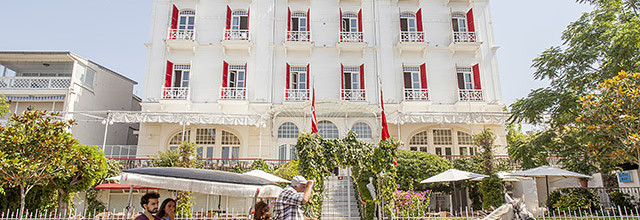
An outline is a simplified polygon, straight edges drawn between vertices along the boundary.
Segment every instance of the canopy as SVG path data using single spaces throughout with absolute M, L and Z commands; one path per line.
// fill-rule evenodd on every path
M 481 178 L 488 177 L 488 176 L 480 174 L 453 169 L 451 169 L 444 171 L 444 172 L 431 177 L 420 182 L 421 183 L 447 182 L 452 182 L 471 179 Z
M 593 178 L 590 176 L 565 170 L 564 169 L 556 168 L 548 166 L 541 166 L 539 167 L 538 167 L 527 170 L 515 172 L 510 175 L 514 176 L 535 177 L 562 177 L 583 178 Z
M 96 189 L 116 189 L 129 190 L 131 186 L 132 185 L 113 183 L 102 183 L 93 188 Z M 133 189 L 140 189 L 144 190 L 148 189 L 152 190 L 157 189 L 159 188 L 144 187 L 140 186 L 134 186 Z
M 498 172 L 496 174 L 502 181 L 513 182 L 517 182 L 523 180 L 529 179 L 531 178 L 519 176 L 515 176 L 508 172 L 502 171 Z M 485 178 L 483 177 L 478 178 L 472 179 L 475 181 L 479 181 Z
M 265 179 L 272 182 L 279 183 L 290 183 L 290 181 L 279 177 L 269 173 L 265 172 L 261 170 L 254 170 L 247 172 L 243 173 L 243 175 L 245 175 L 257 177 Z
M 139 186 L 161 188 L 171 190 L 189 191 L 206 194 L 241 197 L 254 197 L 257 191 L 259 192 L 258 197 L 267 198 L 276 198 L 279 194 L 283 190 L 274 183 L 264 179 L 252 176 L 222 171 L 189 168 L 167 167 L 150 167 L 148 168 L 138 168 L 126 170 L 122 172 L 120 182 L 122 184 L 129 184 Z

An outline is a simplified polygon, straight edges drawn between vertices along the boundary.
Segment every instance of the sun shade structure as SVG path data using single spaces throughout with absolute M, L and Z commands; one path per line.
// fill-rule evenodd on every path
M 188 191 L 206 194 L 217 195 L 240 197 L 254 197 L 258 191 L 257 197 L 266 198 L 274 198 L 278 196 L 282 190 L 273 182 L 262 178 L 246 175 L 222 171 L 188 168 L 166 167 L 151 167 L 149 168 L 136 168 L 123 171 L 121 175 L 120 183 L 138 186 L 158 188 L 173 190 Z
M 532 179 L 528 177 L 516 176 L 515 176 L 508 172 L 501 171 L 496 173 L 496 175 L 503 181 L 512 182 L 516 182 L 529 179 Z M 480 177 L 480 178 L 471 179 L 474 181 L 479 181 L 483 179 L 484 179 L 484 177 Z
M 269 173 L 265 172 L 261 170 L 254 170 L 247 172 L 243 173 L 243 175 L 246 175 L 260 178 L 265 179 L 271 182 L 278 183 L 290 183 L 290 181 L 279 177 Z
M 113 183 L 102 183 L 93 188 L 96 189 L 108 189 L 127 190 L 131 189 L 144 190 L 150 190 L 159 189 L 157 188 L 148 187 L 138 186 L 133 186 L 135 187 L 131 188 L 131 185 L 114 183 Z
M 553 177 L 576 178 L 591 178 L 593 177 L 582 174 L 548 166 L 542 166 L 522 171 L 515 172 L 511 174 L 512 176 L 535 177 L 545 177 L 547 200 L 549 197 L 549 177 Z
M 480 174 L 453 169 L 450 169 L 424 180 L 423 179 L 420 183 L 425 183 L 446 182 L 453 182 L 472 179 L 488 177 L 488 176 Z

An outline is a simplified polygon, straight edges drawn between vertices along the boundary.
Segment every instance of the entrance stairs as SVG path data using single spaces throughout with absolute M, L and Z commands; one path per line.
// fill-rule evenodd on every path
M 321 219 L 326 220 L 360 220 L 360 215 L 358 205 L 354 188 L 353 181 L 351 176 L 327 176 L 324 181 L 324 187 L 322 212 Z

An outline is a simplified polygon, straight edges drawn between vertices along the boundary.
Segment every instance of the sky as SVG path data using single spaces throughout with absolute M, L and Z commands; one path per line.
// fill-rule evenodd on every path
M 105 66 L 138 82 L 134 91 L 137 95 L 141 95 L 147 59 L 147 50 L 143 43 L 151 41 L 149 32 L 153 0 L 116 0 L 98 1 L 76 0 L 53 1 L 49 0 L 4 1 L 0 10 L 0 25 L 3 29 L 0 35 L 0 51 L 70 51 Z M 539 54 L 547 48 L 561 44 L 560 34 L 570 22 L 576 20 L 582 13 L 592 9 L 587 5 L 575 3 L 575 0 L 490 0 L 491 13 L 496 43 L 500 48 L 498 52 L 498 62 L 504 103 L 508 105 L 514 102 L 517 98 L 524 97 L 533 89 L 545 86 L 546 82 L 533 80 L 532 74 L 531 61 Z

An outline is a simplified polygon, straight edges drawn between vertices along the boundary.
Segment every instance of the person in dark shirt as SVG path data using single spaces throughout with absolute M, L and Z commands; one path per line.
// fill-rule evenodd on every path
M 161 220 L 160 218 L 154 215 L 152 215 L 158 211 L 158 200 L 160 196 L 158 193 L 154 192 L 150 192 L 148 193 L 147 193 L 141 197 L 141 201 L 140 203 L 144 210 L 144 212 L 139 215 L 139 216 L 134 219 L 136 220 Z

